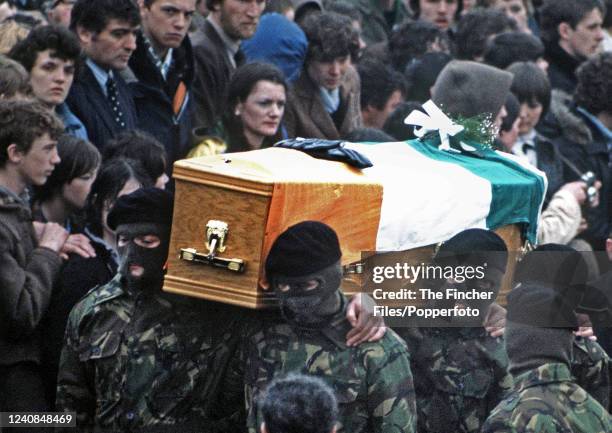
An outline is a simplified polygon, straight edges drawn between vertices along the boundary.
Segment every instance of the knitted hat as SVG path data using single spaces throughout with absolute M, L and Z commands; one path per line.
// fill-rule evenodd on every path
M 459 233 L 443 243 L 440 248 L 436 256 L 436 262 L 444 261 L 448 259 L 456 258 L 462 264 L 468 262 L 480 265 L 487 263 L 488 268 L 496 269 L 504 273 L 506 269 L 507 259 L 507 248 L 505 243 L 502 238 L 492 231 L 481 229 L 468 229 Z
M 503 105 L 512 83 L 513 76 L 508 72 L 486 65 L 469 61 L 458 61 L 454 60 L 445 66 L 434 85 L 432 99 L 445 113 L 451 116 L 459 116 L 467 118 L 486 113 L 496 117 Z
M 172 222 L 173 202 L 173 197 L 171 193 L 165 190 L 153 187 L 139 189 L 129 194 L 119 197 L 109 213 L 107 221 L 109 228 L 115 230 L 120 225 L 134 223 L 156 223 L 170 228 Z
M 289 228 L 278 237 L 273 244 L 266 260 L 265 268 L 268 279 L 275 275 L 281 275 L 291 277 L 308 275 L 323 269 L 337 262 L 342 257 L 338 238 L 334 230 L 325 224 L 315 221 L 304 221 Z

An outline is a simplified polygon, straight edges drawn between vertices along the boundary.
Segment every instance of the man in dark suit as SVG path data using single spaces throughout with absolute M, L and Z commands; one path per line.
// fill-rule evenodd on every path
M 77 75 L 67 99 L 67 103 L 76 116 L 83 122 L 88 132 L 90 140 L 99 148 L 103 148 L 106 142 L 124 130 L 134 129 L 138 123 L 131 92 L 119 72 L 127 67 L 131 54 L 136 48 L 136 40 L 140 17 L 137 6 L 130 0 L 78 0 L 72 11 L 71 29 L 76 32 L 86 57 L 85 64 Z
M 196 72 L 193 90 L 195 109 L 194 126 L 209 128 L 213 126 L 221 114 L 224 107 L 225 91 L 231 75 L 235 69 L 244 63 L 244 55 L 240 49 L 240 42 L 251 37 L 256 31 L 260 16 L 265 7 L 265 0 L 206 0 L 210 13 L 202 26 L 192 35 Z
M 187 34 L 195 9 L 196 0 L 139 0 L 142 22 L 142 31 L 137 40 L 137 47 L 129 62 L 129 68 L 124 75 L 132 91 L 139 121 L 139 127 L 154 136 L 164 145 L 168 159 L 166 166 L 169 175 L 173 162 L 186 156 L 191 144 L 191 124 L 192 96 L 190 91 L 194 73 L 193 56 L 190 40 Z

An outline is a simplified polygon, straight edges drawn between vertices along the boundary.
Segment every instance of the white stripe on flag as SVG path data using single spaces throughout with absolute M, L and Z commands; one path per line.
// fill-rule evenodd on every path
M 346 143 L 346 146 L 366 155 L 375 165 L 362 171 L 373 180 L 383 185 L 383 199 L 376 247 L 378 251 L 402 251 L 444 241 L 466 228 L 486 228 L 486 219 L 490 209 L 492 189 L 489 181 L 476 175 L 456 164 L 438 161 L 425 156 L 404 142 L 370 144 Z

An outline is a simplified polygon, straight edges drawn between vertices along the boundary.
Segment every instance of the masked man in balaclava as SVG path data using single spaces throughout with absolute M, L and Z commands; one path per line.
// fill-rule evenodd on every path
M 59 369 L 57 401 L 58 410 L 76 412 L 78 431 L 95 429 L 117 432 L 140 431 L 194 431 L 206 433 L 241 432 L 244 428 L 244 399 L 242 339 L 267 318 L 250 310 L 163 292 L 163 267 L 168 254 L 173 203 L 171 193 L 155 188 L 144 188 L 119 198 L 108 216 L 109 227 L 116 231 L 121 262 L 118 275 L 110 282 L 89 292 L 75 307 L 70 315 Z M 362 307 L 355 307 L 357 328 L 350 327 L 341 338 L 359 342 L 363 338 L 380 338 L 380 332 L 372 327 L 371 314 Z
M 168 431 L 191 431 L 214 432 L 240 431 L 244 419 L 237 421 L 243 411 L 243 388 L 240 365 L 233 363 L 244 325 L 248 322 L 245 310 L 162 292 L 163 269 L 168 253 L 172 211 L 172 195 L 158 188 L 144 188 L 119 198 L 108 216 L 109 227 L 116 231 L 121 262 L 118 275 L 107 284 L 91 291 L 75 306 L 70 315 L 59 369 L 57 403 L 57 410 L 76 412 L 78 431 L 152 431 L 156 428 L 164 428 Z
M 582 306 L 587 292 L 584 288 L 588 277 L 588 266 L 581 253 L 568 246 L 559 244 L 543 244 L 527 254 L 518 265 L 515 275 L 515 283 L 523 285 L 536 285 L 550 288 L 558 292 L 568 304 L 576 306 L 575 311 L 586 311 Z M 609 411 L 611 402 L 612 390 L 612 363 L 608 355 L 598 342 L 590 338 L 576 335 L 573 341 L 571 372 L 577 383 Z M 581 313 L 577 316 L 580 322 L 589 321 L 589 315 Z
M 499 403 L 512 386 L 512 378 L 507 371 L 507 361 L 502 338 L 490 336 L 484 328 L 484 324 L 488 309 L 497 297 L 506 268 L 508 254 L 504 241 L 494 232 L 481 229 L 468 229 L 456 235 L 442 244 L 434 260 L 435 265 L 457 269 L 484 267 L 483 278 L 455 278 L 459 281 L 431 281 L 432 290 L 440 290 L 444 296 L 441 301 L 429 301 L 429 307 L 470 309 L 479 313 L 472 317 L 458 317 L 443 323 L 422 323 L 423 326 L 399 328 L 395 329 L 407 342 L 411 356 L 411 366 L 414 374 L 418 414 L 419 433 L 479 432 L 491 409 Z M 481 299 L 459 300 L 447 294 L 447 289 L 459 292 L 479 292 Z
M 612 421 L 610 415 L 598 402 L 576 383 L 570 371 L 574 336 L 572 331 L 578 328 L 573 306 L 568 304 L 558 292 L 539 284 L 522 284 L 510 292 L 508 299 L 508 312 L 505 337 L 510 370 L 515 382 L 512 393 L 494 409 L 483 426 L 482 433 L 519 432 L 525 433 L 548 432 L 605 433 L 612 431 Z
M 258 433 L 262 421 L 261 408 L 262 395 L 266 386 L 274 377 L 293 372 L 317 375 L 334 389 L 340 408 L 338 433 L 410 433 L 416 431 L 416 411 L 409 355 L 405 345 L 395 333 L 389 330 L 380 342 L 364 343 L 356 347 L 346 347 L 345 336 L 350 325 L 345 316 L 347 301 L 340 289 L 342 279 L 341 252 L 338 237 L 332 228 L 320 222 L 307 221 L 292 226 L 280 235 L 272 246 L 265 265 L 266 276 L 278 299 L 282 318 L 270 324 L 249 338 L 245 373 L 249 432 Z

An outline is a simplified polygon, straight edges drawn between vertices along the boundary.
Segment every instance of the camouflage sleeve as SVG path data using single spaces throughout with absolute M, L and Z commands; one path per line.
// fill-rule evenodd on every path
M 610 416 L 605 409 L 582 389 L 571 382 L 562 382 L 562 384 L 552 384 L 531 388 L 519 395 L 515 393 L 509 397 L 492 412 L 483 426 L 482 433 L 503 433 L 507 432 L 520 433 L 563 433 L 574 432 L 607 433 L 612 431 L 612 422 Z M 548 370 L 544 373 L 552 376 L 556 374 L 554 370 Z
M 56 405 L 57 411 L 76 412 L 77 423 L 79 431 L 86 432 L 93 430 L 96 402 L 92 373 L 80 362 L 78 349 L 78 317 L 76 307 L 70 315 L 66 330 L 59 366 L 57 392 Z M 73 428 L 65 430 L 71 432 Z
M 409 354 L 405 346 L 392 331 L 388 331 L 383 340 L 389 344 L 384 344 L 372 350 L 367 349 L 367 385 L 368 411 L 373 433 L 416 433 L 416 405 L 413 379 L 411 371 Z
M 516 406 L 517 401 L 515 395 L 515 399 L 505 400 L 502 404 L 492 411 L 490 415 L 482 426 L 481 433 L 565 433 L 569 431 L 559 424 L 555 418 L 554 413 L 546 402 L 536 398 L 530 399 L 527 404 L 518 409 Z
M 502 411 L 489 417 L 483 426 L 482 433 L 565 433 L 577 431 L 582 431 L 592 433 L 605 433 L 609 432 L 610 423 L 605 421 L 603 413 L 599 413 L 593 406 L 587 407 L 585 413 L 566 413 L 567 421 L 556 419 L 559 415 L 555 409 L 544 404 L 538 400 L 531 403 L 540 404 L 539 407 L 533 407 L 515 411 L 511 413 L 504 413 Z M 572 426 L 580 426 L 580 430 L 572 430 Z
M 572 361 L 572 373 L 576 378 L 576 383 L 584 389 L 590 394 L 606 409 L 610 410 L 611 395 L 612 389 L 612 367 L 609 357 L 603 349 L 597 342 L 578 337 L 574 341 L 574 358 Z
M 487 402 L 489 409 L 489 411 L 497 406 L 505 397 L 509 395 L 513 388 L 513 378 L 511 374 L 506 371 L 502 371 L 498 377 L 499 379 L 493 388 L 491 392 L 488 397 Z
M 257 425 L 259 416 L 257 409 L 257 399 L 259 395 L 258 389 L 252 384 L 245 383 L 245 402 L 247 414 L 247 427 L 248 433 L 258 433 Z
M 495 377 L 495 382 L 491 392 L 488 393 L 487 400 L 488 412 L 490 412 L 504 399 L 513 391 L 514 381 L 512 376 L 508 371 L 508 360 L 504 344 L 495 345 L 492 355 L 493 370 Z
M 247 416 L 247 425 L 248 433 L 258 433 L 262 418 L 261 411 L 258 403 L 262 392 L 269 380 L 271 380 L 265 368 L 260 368 L 263 364 L 263 360 L 259 349 L 262 347 L 265 339 L 263 332 L 258 332 L 247 339 L 245 346 L 245 358 L 244 362 L 245 368 L 244 374 L 245 390 L 245 401 Z
M 237 433 L 245 431 L 246 415 L 244 401 L 244 378 L 245 346 L 246 340 L 244 337 L 243 326 L 239 325 L 235 327 L 241 331 L 236 331 L 239 336 L 236 340 L 236 343 L 230 353 L 230 357 L 227 362 L 227 368 L 225 372 L 218 401 L 216 402 L 217 412 L 224 414 L 224 422 L 228 427 L 221 426 L 217 429 L 220 432 L 232 431 Z
M 482 428 L 481 433 L 519 433 L 507 420 L 499 417 L 491 417 L 487 419 Z

